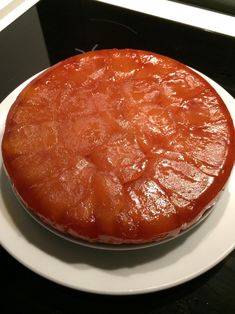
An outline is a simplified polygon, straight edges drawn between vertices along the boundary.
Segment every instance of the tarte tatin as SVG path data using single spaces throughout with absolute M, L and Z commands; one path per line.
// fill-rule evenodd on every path
M 234 129 L 231 117 L 222 99 L 206 80 L 185 65 L 167 57 L 150 52 L 128 49 L 110 49 L 90 52 L 74 56 L 51 67 L 27 85 L 15 101 L 8 114 L 2 145 L 3 162 L 14 189 L 26 207 L 42 221 L 55 229 L 79 239 L 95 242 L 118 244 L 135 244 L 157 241 L 177 235 L 181 231 L 193 225 L 215 201 L 224 187 L 233 166 L 234 158 Z

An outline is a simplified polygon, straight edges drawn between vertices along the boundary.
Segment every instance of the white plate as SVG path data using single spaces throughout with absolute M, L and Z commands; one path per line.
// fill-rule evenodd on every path
M 0 155 L 0 240 L 3 247 L 20 262 L 33 271 L 54 282 L 79 290 L 104 294 L 133 294 L 157 291 L 178 285 L 198 276 L 211 268 L 228 255 L 235 247 L 234 209 L 235 205 L 235 195 L 231 188 L 235 186 L 235 174 L 234 170 L 222 196 L 209 217 L 198 226 L 184 235 L 169 242 L 153 247 L 132 251 L 106 251 L 83 247 L 67 241 L 56 236 L 34 221 L 20 206 L 14 195 L 3 171 L 2 164 L 2 158 Z M 0 105 L 0 141 L 2 137 L 7 112 L 18 94 L 29 81 L 28 80 L 11 93 Z M 223 98 L 235 120 L 235 100 L 220 86 L 208 78 L 204 76 Z

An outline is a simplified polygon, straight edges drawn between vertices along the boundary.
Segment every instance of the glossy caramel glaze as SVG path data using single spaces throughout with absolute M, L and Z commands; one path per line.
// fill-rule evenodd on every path
M 163 56 L 148 52 L 128 49 L 122 50 L 109 50 L 95 51 L 72 57 L 50 68 L 29 84 L 21 93 L 11 108 L 7 120 L 2 146 L 4 163 L 13 185 L 27 207 L 44 221 L 55 228 L 71 235 L 91 241 L 110 243 L 142 243 L 160 239 L 177 234 L 181 230 L 193 224 L 215 200 L 229 177 L 234 161 L 234 130 L 232 121 L 226 106 L 212 87 L 201 77 L 183 64 Z

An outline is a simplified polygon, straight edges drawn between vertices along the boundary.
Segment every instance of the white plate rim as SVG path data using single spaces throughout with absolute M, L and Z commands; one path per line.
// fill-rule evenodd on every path
M 140 294 L 157 291 L 176 286 L 186 282 L 204 273 L 213 267 L 225 258 L 228 254 L 232 252 L 235 247 L 235 231 L 230 230 L 229 234 L 233 238 L 227 239 L 226 245 L 222 250 L 215 252 L 215 256 L 208 262 L 195 271 L 186 271 L 186 275 L 161 284 L 148 284 L 143 287 L 131 287 L 131 283 L 129 279 L 129 284 L 125 289 L 125 284 L 121 287 L 114 287 L 110 290 L 110 286 L 94 287 L 91 283 L 87 285 L 83 281 L 76 283 L 70 278 L 61 277 L 57 271 L 52 271 L 52 267 L 66 268 L 68 265 L 62 262 L 31 244 L 19 231 L 16 226 L 12 228 L 12 221 L 6 218 L 3 213 L 6 208 L 4 208 L 4 202 L 1 188 L 0 193 L 0 238 L 1 244 L 9 254 L 29 269 L 47 279 L 67 287 L 87 292 L 111 295 L 121 295 Z M 2 132 L 7 113 L 11 104 L 19 93 L 38 73 L 17 87 L 0 105 L 0 132 Z M 234 122 L 235 118 L 235 101 L 231 95 L 221 86 L 200 72 L 196 71 L 210 83 L 226 103 Z M 113 277 L 112 270 L 104 271 L 95 265 L 93 265 L 90 272 L 88 270 L 88 276 L 95 274 L 104 278 L 108 279 Z M 235 199 L 231 193 L 230 201 L 227 205 L 226 212 L 222 218 L 229 224 L 228 214 L 231 212 Z M 51 267 L 50 270 L 46 268 L 41 264 L 36 263 L 35 259 L 28 257 L 33 253 L 46 263 L 50 263 Z M 235 171 L 233 170 L 228 184 L 226 190 L 231 190 L 232 181 L 235 183 Z M 201 226 L 196 231 L 192 231 L 193 236 L 187 237 L 186 241 L 190 244 L 190 238 L 201 233 Z M 207 225 L 212 218 L 208 217 L 203 226 Z M 148 271 L 149 262 L 142 266 Z M 79 248 L 82 250 L 96 250 L 92 248 Z M 154 247 L 143 250 L 157 250 Z M 128 276 L 122 280 L 128 283 Z M 21 245 L 25 246 L 24 250 L 19 249 Z M 179 246 L 179 253 L 184 246 Z M 115 277 L 119 273 L 114 271 Z M 0 166 L 2 162 L 0 154 Z M 54 236 L 48 234 L 49 238 Z M 74 274 L 78 271 L 74 269 Z M 197 252 L 200 253 L 199 247 Z M 138 280 L 138 274 L 133 273 L 137 276 Z M 212 212 L 211 216 L 215 215 Z M 141 254 L 142 249 L 138 254 Z M 45 230 L 42 232 L 49 232 Z M 79 270 L 80 274 L 83 272 Z M 155 274 L 153 270 L 153 275 Z M 156 266 L 158 261 L 157 259 Z

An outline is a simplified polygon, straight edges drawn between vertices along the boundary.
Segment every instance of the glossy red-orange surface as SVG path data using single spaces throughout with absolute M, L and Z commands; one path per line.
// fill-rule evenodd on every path
M 13 185 L 27 207 L 44 221 L 55 228 L 71 235 L 91 241 L 110 243 L 140 243 L 161 239 L 175 234 L 194 223 L 214 201 L 226 183 L 234 162 L 234 130 L 232 121 L 226 106 L 212 87 L 201 77 L 183 64 L 163 56 L 144 51 L 126 49 L 122 50 L 109 50 L 95 51 L 75 56 L 53 66 L 31 82 L 21 93 L 11 108 L 7 120 L 2 146 L 3 160 Z

